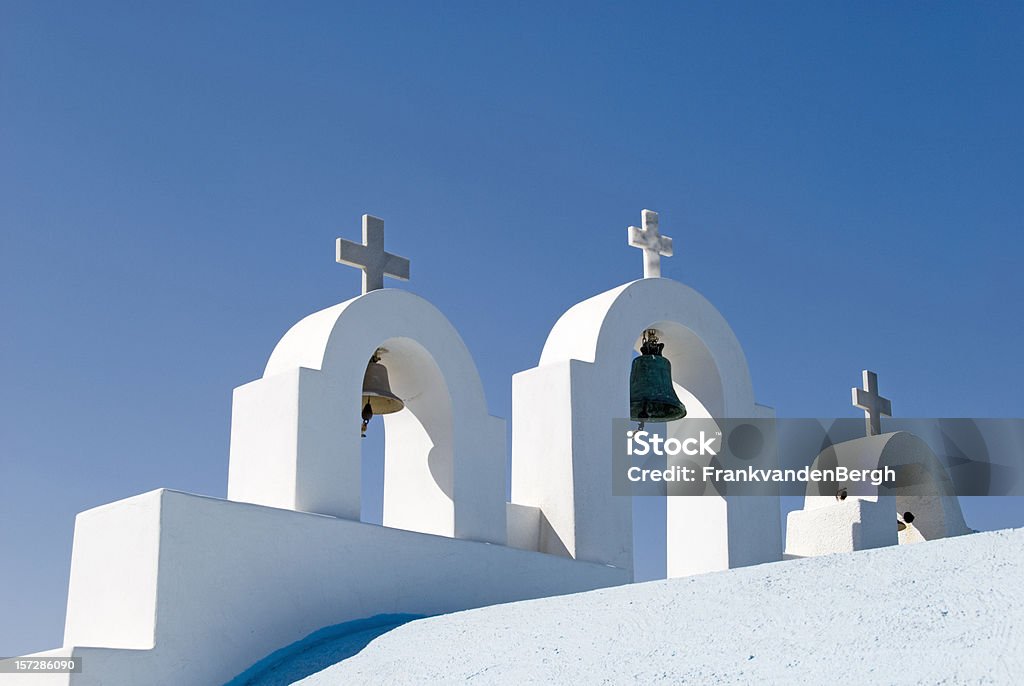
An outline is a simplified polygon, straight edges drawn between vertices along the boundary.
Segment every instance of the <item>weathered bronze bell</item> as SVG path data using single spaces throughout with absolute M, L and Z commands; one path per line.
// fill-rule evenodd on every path
M 362 395 L 363 408 L 361 414 L 362 421 L 361 436 L 365 437 L 368 424 L 373 416 L 393 413 L 401 410 L 405 407 L 403 401 L 391 391 L 386 367 L 380 363 L 379 349 L 372 356 L 365 373 L 363 382 Z
M 672 380 L 670 361 L 661 355 L 664 344 L 658 342 L 656 334 L 652 329 L 644 333 L 641 349 L 641 355 L 633 360 L 630 378 L 630 416 L 632 420 L 640 422 L 641 429 L 645 421 L 659 422 L 675 420 L 686 416 L 686 409 L 675 393 Z

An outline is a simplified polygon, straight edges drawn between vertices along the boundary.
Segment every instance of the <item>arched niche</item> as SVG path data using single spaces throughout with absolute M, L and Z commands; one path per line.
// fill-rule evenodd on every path
M 538 367 L 517 374 L 513 380 L 512 502 L 540 508 L 547 530 L 541 537 L 543 551 L 633 569 L 631 499 L 612 494 L 611 420 L 628 416 L 630 363 L 644 329 L 658 329 L 673 371 L 673 381 L 684 403 L 690 396 L 708 417 L 763 417 L 768 409 L 756 406 L 745 355 L 727 321 L 706 299 L 690 287 L 662 277 L 634 281 L 575 305 L 556 322 L 545 344 Z M 782 551 L 778 499 L 750 496 L 730 498 L 716 496 L 670 497 L 667 503 L 667 557 L 669 577 L 777 559 Z
M 360 449 L 359 418 L 363 377 L 369 357 L 381 346 L 388 350 L 384 360 L 394 392 L 406 401 L 406 409 L 384 417 L 385 437 L 384 525 L 442 535 L 503 543 L 505 539 L 505 421 L 490 416 L 475 363 L 454 327 L 432 304 L 403 290 L 380 289 L 310 315 L 293 326 L 275 347 L 262 378 L 235 390 L 233 408 L 228 498 L 358 520 L 360 512 Z

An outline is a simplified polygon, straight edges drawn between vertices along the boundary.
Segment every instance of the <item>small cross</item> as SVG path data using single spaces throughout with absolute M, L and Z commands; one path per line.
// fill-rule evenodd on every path
M 867 436 L 881 435 L 881 415 L 892 417 L 892 409 L 890 400 L 882 397 L 878 394 L 877 374 L 864 369 L 862 373 L 863 381 L 863 388 L 852 388 L 852 404 L 856 407 L 864 410 Z
M 364 295 L 370 291 L 383 288 L 383 279 L 385 275 L 402 280 L 409 280 L 410 264 L 408 259 L 384 251 L 384 223 L 382 219 L 364 214 L 362 218 L 362 244 L 338 238 L 336 244 L 336 262 L 362 269 L 362 291 Z
M 643 209 L 642 214 L 642 227 L 628 226 L 628 241 L 630 246 L 643 249 L 644 258 L 644 278 L 655 278 L 661 276 L 660 257 L 664 256 L 668 257 L 673 255 L 672 241 L 670 237 L 660 235 L 658 231 L 658 212 Z

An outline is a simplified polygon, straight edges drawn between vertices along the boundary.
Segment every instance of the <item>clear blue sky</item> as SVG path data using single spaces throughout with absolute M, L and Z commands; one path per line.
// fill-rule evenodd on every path
M 388 248 L 413 260 L 410 289 L 434 302 L 454 322 L 477 359 L 493 415 L 509 416 L 511 374 L 535 365 L 550 325 L 572 303 L 640 276 L 640 255 L 625 245 L 625 229 L 644 207 L 657 210 L 677 249 L 663 273 L 701 290 L 726 315 L 746 350 L 759 401 L 777 407 L 780 416 L 854 416 L 848 390 L 870 366 L 901 416 L 1021 417 L 1024 238 L 1024 6 L 1018 3 L 579 3 L 137 3 L 1 2 L 0 20 L 0 654 L 16 654 L 60 645 L 74 513 L 161 486 L 221 496 L 225 493 L 231 389 L 258 377 L 278 337 L 298 318 L 358 293 L 359 273 L 334 263 L 334 237 L 358 238 L 362 212 L 385 217 Z M 1007 499 L 965 505 L 968 523 L 980 529 L 1024 525 L 1024 507 Z

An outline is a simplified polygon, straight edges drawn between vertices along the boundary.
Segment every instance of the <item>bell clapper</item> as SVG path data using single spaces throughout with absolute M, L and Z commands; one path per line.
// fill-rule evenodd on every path
M 363 407 L 361 415 L 362 420 L 361 431 L 361 437 L 365 439 L 368 424 L 373 415 L 371 404 L 368 401 Z

